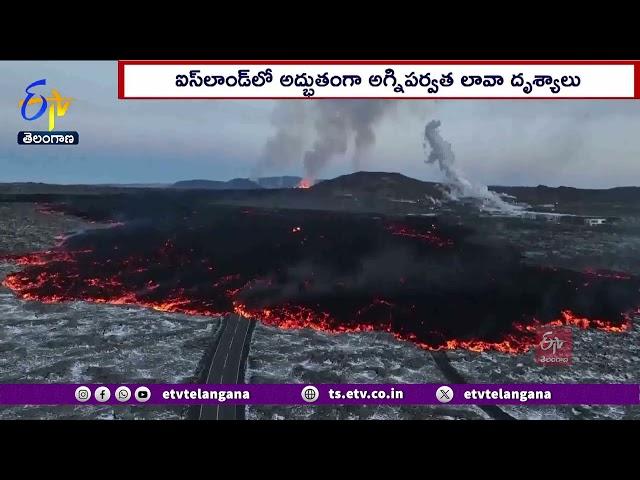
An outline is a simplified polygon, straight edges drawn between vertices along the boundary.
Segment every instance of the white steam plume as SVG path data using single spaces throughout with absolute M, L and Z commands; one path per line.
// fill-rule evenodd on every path
M 461 171 L 455 164 L 455 157 L 450 143 L 444 140 L 441 136 L 438 130 L 441 124 L 440 121 L 432 120 L 425 126 L 424 137 L 425 141 L 423 145 L 426 151 L 427 145 L 431 148 L 425 163 L 430 164 L 437 163 L 439 168 L 445 176 L 449 187 L 452 199 L 457 199 L 463 197 L 469 197 L 474 198 L 480 201 L 483 208 L 490 210 L 513 211 L 517 207 L 506 202 L 495 192 L 488 190 L 487 186 L 473 183 L 466 178 Z

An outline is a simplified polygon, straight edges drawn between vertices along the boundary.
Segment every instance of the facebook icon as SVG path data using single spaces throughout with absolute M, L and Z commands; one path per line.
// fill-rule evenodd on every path
M 110 398 L 111 394 L 110 390 L 106 387 L 105 386 L 101 386 L 96 389 L 94 394 L 95 398 L 97 401 L 102 403 L 108 401 Z

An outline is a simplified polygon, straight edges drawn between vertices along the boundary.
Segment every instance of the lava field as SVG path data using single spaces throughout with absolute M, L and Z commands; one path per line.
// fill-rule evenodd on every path
M 46 206 L 45 211 L 59 211 L 97 222 L 112 222 L 112 226 L 69 235 L 53 250 L 3 256 L 21 267 L 2 282 L 22 299 L 43 302 L 85 301 L 114 304 L 136 304 L 160 310 L 198 315 L 216 315 L 235 312 L 281 328 L 310 328 L 330 332 L 383 331 L 428 349 L 496 350 L 511 353 L 525 352 L 533 345 L 538 325 L 570 325 L 619 333 L 631 328 L 630 314 L 640 307 L 640 278 L 620 273 L 591 270 L 582 272 L 527 265 L 514 246 L 491 247 L 469 241 L 470 230 L 429 217 L 391 217 L 330 212 L 229 207 L 191 201 L 186 195 L 182 202 L 122 195 L 90 200 L 80 199 Z

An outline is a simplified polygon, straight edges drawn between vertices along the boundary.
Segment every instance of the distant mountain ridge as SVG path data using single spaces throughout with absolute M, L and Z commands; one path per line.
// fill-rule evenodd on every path
M 272 177 L 261 177 L 254 181 L 264 188 L 294 188 L 298 186 L 302 180 L 302 177 L 296 176 L 276 176 Z
M 632 186 L 614 187 L 606 189 L 585 189 L 563 186 L 555 187 L 551 187 L 543 185 L 539 185 L 535 187 L 523 186 L 490 186 L 489 189 L 497 192 L 515 196 L 520 201 L 532 204 L 563 202 L 579 202 L 587 200 L 594 202 L 640 202 L 640 187 Z
M 199 179 L 179 181 L 170 186 L 173 188 L 186 189 L 200 189 L 223 190 L 238 190 L 259 189 L 263 188 L 260 185 L 248 179 L 242 178 L 238 178 L 227 181 L 220 181 Z
M 354 173 L 337 177 L 333 179 L 320 181 L 310 188 L 312 192 L 337 195 L 365 195 L 390 198 L 423 198 L 427 196 L 437 199 L 445 197 L 445 186 L 434 182 L 428 182 L 412 178 L 399 173 L 358 171 Z
M 444 200 L 447 196 L 447 184 L 419 180 L 394 172 L 373 172 L 361 171 L 326 180 L 319 180 L 309 189 L 295 189 L 303 178 L 295 176 L 275 176 L 255 179 L 239 178 L 227 181 L 196 179 L 181 181 L 171 184 L 109 184 L 95 185 L 87 184 L 65 185 L 34 182 L 22 182 L 0 183 L 0 194 L 8 195 L 43 194 L 85 194 L 89 195 L 115 193 L 152 189 L 236 191 L 248 195 L 253 191 L 262 198 L 274 194 L 285 205 L 290 197 L 295 205 L 308 200 L 312 205 L 320 205 L 329 200 L 345 205 L 350 199 L 370 203 L 381 200 L 394 202 Z M 515 197 L 518 201 L 533 205 L 562 204 L 579 205 L 585 202 L 593 204 L 618 203 L 640 208 L 640 187 L 634 186 L 615 187 L 606 189 L 585 189 L 563 186 L 555 187 L 539 186 L 489 186 L 490 190 Z
M 170 187 L 184 189 L 201 189 L 224 190 L 238 190 L 265 189 L 294 188 L 301 182 L 302 178 L 295 176 L 276 176 L 272 177 L 263 177 L 253 180 L 246 178 L 236 178 L 228 181 L 208 180 L 202 179 L 186 180 L 176 182 Z

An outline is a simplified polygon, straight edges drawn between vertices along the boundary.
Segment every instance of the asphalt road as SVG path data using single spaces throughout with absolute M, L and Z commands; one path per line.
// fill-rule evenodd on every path
M 205 383 L 210 384 L 239 384 L 244 383 L 244 370 L 255 321 L 249 320 L 236 314 L 229 314 L 223 320 L 223 326 L 207 369 Z M 193 416 L 199 420 L 237 420 L 244 419 L 244 405 L 200 405 L 194 412 Z M 452 382 L 462 384 L 468 382 L 451 364 L 445 352 L 431 352 L 434 360 L 447 379 Z M 511 416 L 498 407 L 489 405 L 480 407 L 493 419 L 506 420 L 514 420 Z
M 431 354 L 437 365 L 449 382 L 460 384 L 465 384 L 469 382 L 451 365 L 449 358 L 445 351 L 432 351 Z M 500 407 L 493 405 L 482 405 L 478 407 L 493 419 L 498 420 L 515 420 L 515 418 L 503 411 Z
M 223 329 L 218 338 L 214 353 L 209 364 L 205 384 L 237 384 L 244 383 L 244 368 L 253 329 L 255 322 L 234 314 L 230 314 L 223 320 L 224 324 Z M 244 418 L 244 405 L 201 405 L 197 412 L 197 419 L 202 420 L 235 420 Z

